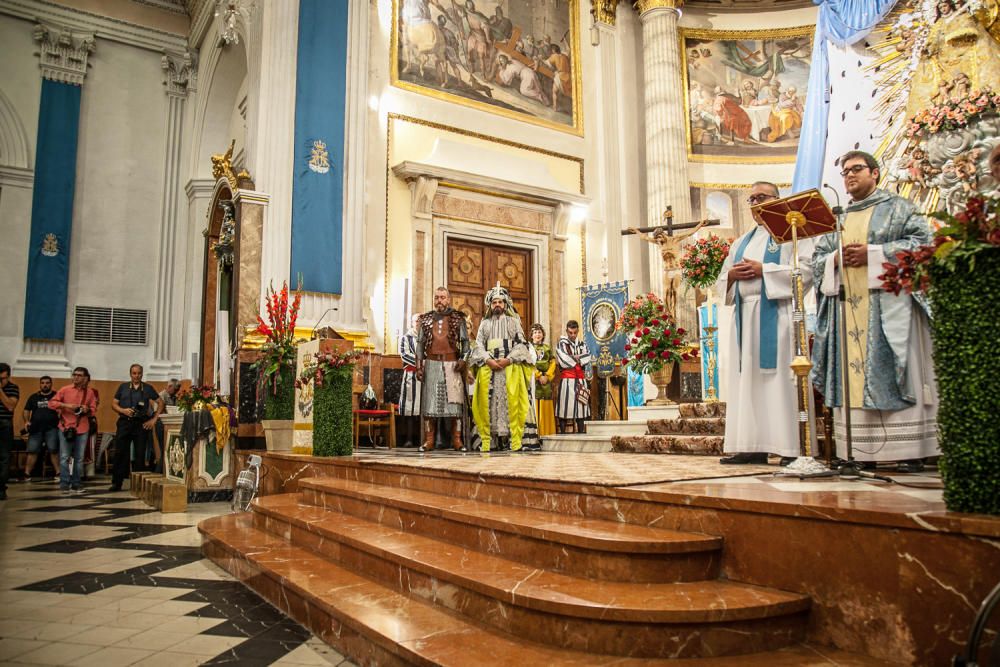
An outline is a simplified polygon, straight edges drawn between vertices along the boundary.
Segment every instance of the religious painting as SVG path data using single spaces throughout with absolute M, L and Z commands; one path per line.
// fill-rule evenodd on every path
M 582 109 L 579 55 L 578 0 L 393 0 L 393 21 L 391 51 L 392 85 L 411 91 L 582 136 Z
M 693 161 L 739 163 L 795 162 L 802 125 L 812 52 L 813 26 L 781 29 L 742 31 L 681 30 L 686 108 L 688 112 L 687 133 L 689 158 Z

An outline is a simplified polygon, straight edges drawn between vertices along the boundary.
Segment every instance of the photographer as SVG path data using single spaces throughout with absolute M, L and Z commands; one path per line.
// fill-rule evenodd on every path
M 6 492 L 9 469 L 9 462 L 14 439 L 13 424 L 13 414 L 19 399 L 19 389 L 17 385 L 10 381 L 11 367 L 6 363 L 0 362 L 0 500 L 6 500 L 7 496 Z
M 111 492 L 121 491 L 123 482 L 130 474 L 129 457 L 130 449 L 134 446 L 132 469 L 144 471 L 146 454 L 151 438 L 151 434 L 163 410 L 163 402 L 153 387 L 142 381 L 143 367 L 134 363 L 130 368 L 130 382 L 122 383 L 116 391 L 113 401 L 113 410 L 119 414 L 115 439 L 116 452 L 112 479 Z
M 31 482 L 30 475 L 44 446 L 51 458 L 54 471 L 59 475 L 59 413 L 49 406 L 49 400 L 54 397 L 52 377 L 46 375 L 39 378 L 39 391 L 29 396 L 23 409 L 24 428 L 22 432 L 28 434 L 27 454 L 24 472 L 24 482 Z
M 48 407 L 59 413 L 59 423 L 58 427 L 60 448 L 59 460 L 60 466 L 60 490 L 64 493 L 82 493 L 81 480 L 84 450 L 89 436 L 90 418 L 97 409 L 96 394 L 88 388 L 89 373 L 86 368 L 76 367 L 72 374 L 72 385 L 61 388 L 48 402 Z M 73 459 L 72 476 L 69 469 L 69 458 Z

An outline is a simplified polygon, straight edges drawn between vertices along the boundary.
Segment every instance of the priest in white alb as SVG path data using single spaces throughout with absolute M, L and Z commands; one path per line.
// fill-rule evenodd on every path
M 911 202 L 877 187 L 880 171 L 875 157 L 860 151 L 850 151 L 840 159 L 845 188 L 851 196 L 844 225 L 844 272 L 839 269 L 836 235 L 830 234 L 818 240 L 813 261 L 818 295 L 817 330 L 813 350 L 813 382 L 823 394 L 827 405 L 834 408 L 834 430 L 838 456 L 846 457 L 846 422 L 843 408 L 838 294 L 842 279 L 846 284 L 847 312 L 847 376 L 853 458 L 872 467 L 876 462 L 896 461 L 901 472 L 916 472 L 923 468 L 922 458 L 939 454 L 936 423 L 937 391 L 931 354 L 928 311 L 921 297 L 903 293 L 896 295 L 882 290 L 883 262 L 896 262 L 895 253 L 932 243 L 931 226 Z
M 719 338 L 723 344 L 720 363 L 727 406 L 724 451 L 728 455 L 719 461 L 726 464 L 767 464 L 769 453 L 779 455 L 783 465 L 791 462 L 800 452 L 796 382 L 790 367 L 794 353 L 792 318 L 792 243 L 778 244 L 763 225 L 759 224 L 734 241 L 716 284 L 716 290 L 727 306 L 732 306 L 727 331 Z M 753 184 L 748 200 L 750 206 L 780 198 L 778 188 L 773 183 L 760 181 Z M 798 243 L 799 262 L 806 291 L 811 283 L 810 266 L 813 244 L 808 240 Z

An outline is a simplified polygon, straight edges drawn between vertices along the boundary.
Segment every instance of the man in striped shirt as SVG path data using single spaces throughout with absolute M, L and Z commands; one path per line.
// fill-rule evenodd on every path
M 568 320 L 565 334 L 559 340 L 556 347 L 556 361 L 559 368 L 560 381 L 556 414 L 560 432 L 565 433 L 570 423 L 575 423 L 575 433 L 585 433 L 585 421 L 591 417 L 589 402 L 589 383 L 592 359 L 589 350 L 584 342 L 578 339 L 579 333 L 579 323 L 574 320 Z

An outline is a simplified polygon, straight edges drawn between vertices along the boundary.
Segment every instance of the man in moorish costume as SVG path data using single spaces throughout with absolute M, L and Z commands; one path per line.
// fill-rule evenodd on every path
M 544 343 L 546 332 L 541 324 L 536 323 L 531 326 L 531 337 L 536 359 L 534 376 L 535 380 L 535 402 L 539 437 L 556 434 L 553 401 L 553 393 L 556 362 L 550 346 Z
M 461 312 L 451 308 L 450 292 L 444 287 L 438 287 L 434 294 L 434 310 L 421 316 L 418 328 L 416 350 L 416 378 L 422 383 L 421 410 L 424 421 L 424 441 L 418 450 L 422 452 L 434 450 L 438 419 L 450 424 L 452 449 L 464 451 L 461 429 L 461 421 L 465 407 L 465 382 L 466 358 L 470 349 L 465 317 Z
M 481 451 L 489 451 L 493 442 L 502 450 L 509 441 L 510 450 L 536 449 L 538 440 L 532 396 L 534 351 L 525 338 L 520 320 L 508 291 L 499 283 L 487 293 L 485 301 L 490 313 L 481 321 L 469 362 L 475 369 L 475 386 L 473 400 L 473 416 L 482 441 Z
M 896 253 L 931 243 L 932 233 L 927 221 L 910 201 L 877 188 L 880 172 L 876 158 L 862 151 L 850 151 L 840 159 L 845 188 L 851 196 L 844 225 L 843 240 L 844 270 L 838 265 L 837 238 L 833 233 L 819 239 L 813 259 L 815 283 L 818 291 L 817 329 L 813 350 L 813 382 L 823 394 L 828 406 L 834 407 L 834 430 L 839 456 L 846 456 L 844 447 L 845 423 L 842 388 L 838 293 L 842 279 L 846 284 L 848 370 L 845 376 L 849 389 L 851 432 L 854 458 L 871 466 L 880 461 L 900 461 L 899 470 L 914 472 L 923 468 L 922 458 L 939 454 L 936 423 L 937 389 L 932 363 L 928 311 L 921 298 L 904 292 L 897 295 L 882 290 L 883 262 L 897 263 Z
M 417 333 L 420 321 L 420 314 L 415 314 L 411 319 L 411 325 L 404 335 L 400 337 L 398 345 L 398 352 L 403 363 L 403 374 L 400 387 L 399 400 L 399 415 L 403 422 L 404 447 L 413 447 L 415 434 L 419 440 L 419 427 L 421 383 L 416 377 L 417 365 Z
M 560 371 L 559 393 L 556 414 L 561 432 L 565 433 L 570 422 L 575 423 L 576 433 L 585 433 L 584 421 L 591 416 L 589 404 L 589 372 L 592 361 L 589 350 L 584 342 L 578 339 L 579 333 L 579 323 L 574 320 L 568 320 L 565 334 L 558 341 L 555 355 Z

